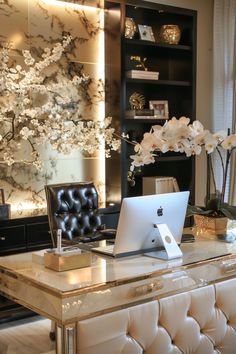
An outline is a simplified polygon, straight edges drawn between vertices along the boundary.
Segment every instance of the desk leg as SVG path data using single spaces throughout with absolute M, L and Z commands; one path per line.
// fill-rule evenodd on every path
M 56 324 L 56 354 L 76 354 L 76 324 L 74 324 L 66 326 L 62 326 L 58 324 Z

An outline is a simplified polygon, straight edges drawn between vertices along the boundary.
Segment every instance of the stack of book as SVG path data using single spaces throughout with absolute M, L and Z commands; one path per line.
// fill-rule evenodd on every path
M 154 110 L 152 109 L 136 109 L 134 110 L 127 110 L 126 113 L 126 118 L 129 119 L 153 119 L 154 117 Z
M 126 71 L 126 78 L 139 79 L 156 80 L 160 79 L 159 78 L 159 72 L 150 71 L 136 70 L 128 70 L 130 71 Z

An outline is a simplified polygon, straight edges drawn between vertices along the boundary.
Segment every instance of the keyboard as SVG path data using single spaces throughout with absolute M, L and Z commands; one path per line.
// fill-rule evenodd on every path
M 91 251 L 97 252 L 103 254 L 109 255 L 112 256 L 113 254 L 114 245 L 106 245 L 108 246 L 97 247 L 91 248 Z

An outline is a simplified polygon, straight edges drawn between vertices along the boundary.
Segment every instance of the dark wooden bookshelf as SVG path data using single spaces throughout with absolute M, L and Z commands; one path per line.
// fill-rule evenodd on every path
M 105 60 L 106 94 L 105 98 L 106 104 L 106 115 L 113 116 L 114 126 L 120 133 L 128 134 L 131 140 L 139 142 L 145 132 L 149 131 L 152 125 L 158 124 L 163 125 L 167 120 L 153 119 L 134 119 L 126 117 L 126 111 L 130 109 L 129 104 L 129 96 L 135 92 L 145 97 L 146 104 L 144 108 L 149 108 L 149 101 L 155 100 L 168 101 L 169 117 L 177 117 L 186 116 L 190 118 L 191 122 L 196 119 L 196 40 L 197 12 L 192 10 L 138 0 L 128 0 L 124 2 L 112 0 L 105 2 Z M 191 202 L 194 202 L 195 176 L 195 159 L 180 154 L 177 156 L 171 153 L 161 156 L 156 163 L 145 166 L 137 175 L 135 186 L 131 186 L 127 180 L 127 175 L 131 162 L 130 155 L 134 153 L 132 145 L 122 141 L 120 154 L 114 153 L 106 163 L 106 180 L 108 200 L 117 199 L 120 192 L 120 197 L 142 195 L 142 176 L 171 176 L 176 178 L 181 190 L 191 190 Z M 156 41 L 141 40 L 137 31 L 132 39 L 124 38 L 125 17 L 132 17 L 138 29 L 138 24 L 151 26 Z M 135 61 L 131 60 L 131 56 L 147 57 L 145 64 L 149 71 L 159 72 L 159 80 L 151 80 L 126 77 L 127 71 L 136 70 Z M 165 24 L 177 24 L 181 30 L 181 38 L 178 44 L 161 43 L 159 37 L 160 27 Z
M 191 82 L 187 81 L 183 81 L 165 80 L 154 80 L 142 79 L 138 79 L 126 78 L 126 82 L 129 83 L 145 84 L 156 85 L 162 85 L 179 86 L 191 86 L 192 84 Z
M 129 39 L 125 38 L 125 43 L 128 45 L 139 46 L 147 46 L 155 48 L 168 49 L 172 51 L 173 50 L 178 50 L 191 51 L 192 49 L 192 47 L 188 45 L 175 45 L 171 44 L 159 43 L 137 39 Z

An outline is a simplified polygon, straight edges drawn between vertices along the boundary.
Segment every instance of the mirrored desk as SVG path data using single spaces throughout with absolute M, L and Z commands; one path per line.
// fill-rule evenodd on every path
M 35 261 L 30 252 L 0 258 L 0 285 L 2 294 L 30 309 L 56 322 L 56 354 L 96 354 L 137 353 L 150 349 L 150 353 L 163 354 L 173 346 L 184 352 L 188 346 L 194 346 L 194 351 L 203 353 L 204 351 L 224 346 L 224 353 L 233 353 L 232 346 L 236 347 L 235 319 L 236 315 L 236 244 L 228 244 L 220 242 L 203 240 L 193 243 L 180 245 L 185 258 L 169 261 L 165 261 L 143 256 L 136 256 L 119 259 L 113 259 L 93 254 L 92 267 L 62 272 L 56 272 L 45 268 L 39 258 Z M 202 260 L 207 255 L 213 259 Z M 226 254 L 222 257 L 213 257 L 220 254 Z M 197 254 L 199 261 L 195 264 L 196 258 Z

